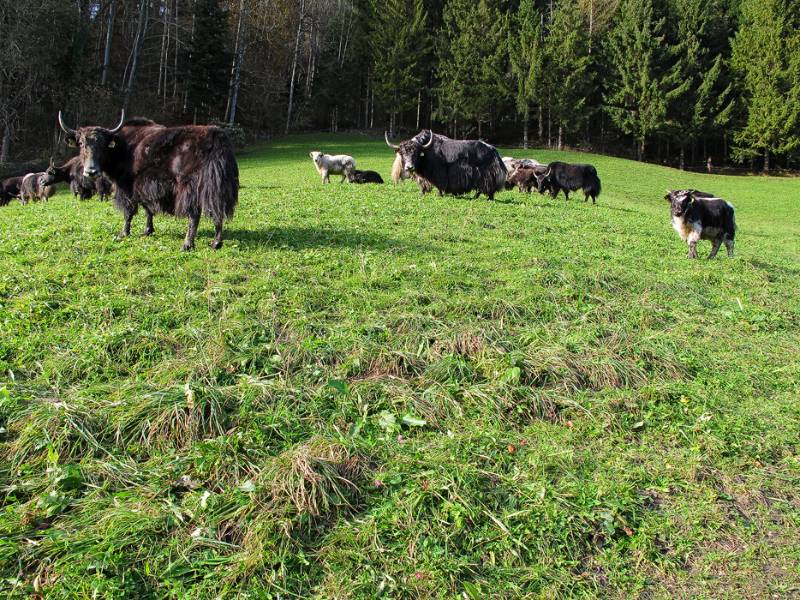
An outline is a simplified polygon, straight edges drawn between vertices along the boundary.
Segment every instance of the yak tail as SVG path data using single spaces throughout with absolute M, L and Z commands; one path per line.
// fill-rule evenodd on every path
M 403 171 L 402 158 L 400 154 L 396 154 L 395 159 L 392 166 L 391 173 L 391 179 L 394 184 L 398 184 L 402 180 L 404 179 L 403 175 Z
M 491 197 L 496 192 L 504 189 L 508 175 L 508 171 L 499 154 L 494 148 L 494 158 L 491 162 L 481 173 L 482 181 L 478 188 L 483 193 Z
M 226 218 L 230 219 L 233 215 L 238 201 L 239 181 L 239 175 L 238 166 L 231 142 L 223 131 L 216 129 L 211 129 L 208 136 L 213 136 L 206 159 L 196 175 L 196 192 L 203 214 L 215 222 L 221 222 Z

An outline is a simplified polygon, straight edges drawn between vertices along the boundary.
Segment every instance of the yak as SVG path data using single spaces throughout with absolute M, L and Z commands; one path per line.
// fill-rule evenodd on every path
M 120 238 L 130 235 L 131 221 L 141 206 L 147 214 L 144 236 L 154 233 L 153 215 L 159 212 L 187 217 L 189 222 L 183 246 L 184 251 L 192 250 L 201 216 L 205 215 L 213 221 L 216 233 L 210 247 L 217 249 L 223 246 L 222 235 L 224 220 L 233 216 L 238 201 L 239 179 L 238 166 L 229 137 L 217 126 L 184 126 L 166 127 L 145 119 L 135 119 L 126 123 L 123 110 L 119 123 L 111 129 L 90 125 L 71 130 L 65 123 L 60 111 L 58 118 L 59 124 L 72 143 L 78 146 L 83 164 L 83 175 L 93 180 L 104 173 L 116 187 L 115 206 L 123 213 L 124 223 Z
M 359 184 L 373 183 L 376 184 L 382 184 L 385 182 L 377 171 L 366 170 L 362 170 L 354 169 L 349 177 L 349 182 Z
M 20 187 L 24 176 L 16 176 L 3 179 L 0 183 L 0 206 L 8 205 L 12 199 L 20 197 Z
M 684 190 L 668 190 L 665 199 L 670 202 L 673 227 L 689 248 L 688 258 L 697 258 L 696 242 L 703 239 L 712 241 L 712 250 L 707 258 L 714 259 L 722 243 L 724 243 L 729 257 L 733 257 L 736 228 L 735 209 L 730 203 L 712 194 L 691 189 Z
M 95 190 L 99 197 L 101 201 L 107 201 L 114 192 L 114 186 L 110 180 L 104 175 L 97 178 L 95 182 Z
M 83 175 L 83 163 L 80 156 L 75 156 L 60 167 L 55 166 L 51 158 L 50 166 L 45 172 L 43 183 L 46 185 L 54 185 L 61 182 L 67 182 L 73 195 L 81 200 L 86 200 L 92 197 L 96 190 L 97 183 L 88 178 Z M 97 180 L 98 182 L 106 177 L 102 177 Z
M 20 199 L 22 204 L 26 204 L 30 201 L 37 201 L 41 200 L 46 201 L 55 194 L 55 187 L 46 183 L 46 172 L 35 172 L 29 173 L 23 177 L 20 186 Z
M 507 175 L 507 170 L 497 150 L 492 146 L 482 141 L 474 140 L 454 140 L 424 129 L 418 135 L 397 145 L 391 144 L 385 132 L 385 141 L 402 159 L 402 170 L 417 175 L 427 181 L 438 190 L 440 196 L 446 193 L 458 195 L 473 191 L 478 195 L 483 193 L 492 201 L 495 193 L 503 189 Z
M 601 191 L 601 182 L 594 166 L 586 164 L 570 164 L 557 161 L 548 164 L 546 172 L 537 172 L 538 189 L 542 194 L 548 187 L 553 198 L 558 195 L 559 191 L 563 191 L 566 199 L 569 200 L 569 192 L 582 189 L 586 201 L 591 197 L 594 204 Z
M 397 184 L 404 180 L 409 179 L 415 180 L 418 185 L 420 192 L 422 196 L 432 191 L 433 187 L 430 182 L 417 174 L 406 171 L 403 167 L 403 157 L 398 153 L 395 157 L 391 172 L 392 183 Z
M 353 171 L 355 170 L 355 161 L 353 157 L 348 155 L 333 155 L 325 154 L 319 151 L 311 151 L 309 155 L 322 179 L 322 183 L 330 183 L 330 174 L 337 174 L 342 176 L 340 183 L 351 179 Z

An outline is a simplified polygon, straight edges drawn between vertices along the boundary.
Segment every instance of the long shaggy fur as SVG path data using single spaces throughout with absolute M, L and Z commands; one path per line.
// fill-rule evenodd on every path
M 76 135 L 80 137 L 84 165 L 96 165 L 116 185 L 115 206 L 126 216 L 122 236 L 129 234 L 131 220 L 141 205 L 148 214 L 147 234 L 152 233 L 152 214 L 165 213 L 189 218 L 189 226 L 183 249 L 193 248 L 198 219 L 203 215 L 214 221 L 216 233 L 212 246 L 218 249 L 222 244 L 222 225 L 225 219 L 233 216 L 238 200 L 239 181 L 238 167 L 231 142 L 220 128 L 212 126 L 165 127 L 144 119 L 136 119 L 125 123 L 117 133 L 98 127 L 85 127 L 77 130 Z
M 565 197 L 569 199 L 569 192 L 581 189 L 585 196 L 585 201 L 591 197 L 594 203 L 601 192 L 601 182 L 594 166 L 587 164 L 569 164 L 557 161 L 548 165 L 548 174 L 543 178 L 539 179 L 540 187 L 546 186 L 550 187 L 551 196 L 555 198 L 560 191 L 564 191 Z
M 394 184 L 399 184 L 402 180 L 411 179 L 415 180 L 418 185 L 421 194 L 424 195 L 432 191 L 433 187 L 430 181 L 427 180 L 415 173 L 413 174 L 403 168 L 403 157 L 398 153 L 396 153 L 391 172 L 391 179 Z
M 0 206 L 5 206 L 9 204 L 13 198 L 19 198 L 20 191 L 20 187 L 23 177 L 21 176 L 17 176 L 13 177 L 10 177 L 0 181 Z
M 465 140 L 453 140 L 444 136 L 427 131 L 423 131 L 412 139 L 402 143 L 397 151 L 402 157 L 404 165 L 412 165 L 415 173 L 429 182 L 439 190 L 440 194 L 447 193 L 457 195 L 473 191 L 485 194 L 492 200 L 495 193 L 502 190 L 506 181 L 507 169 L 496 149 L 483 141 Z M 423 148 L 431 139 L 433 135 L 433 141 L 429 147 Z

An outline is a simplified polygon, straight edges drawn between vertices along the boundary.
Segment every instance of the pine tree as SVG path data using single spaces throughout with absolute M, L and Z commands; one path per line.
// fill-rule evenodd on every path
M 374 26 L 370 41 L 373 63 L 373 71 L 372 82 L 376 98 L 390 114 L 390 131 L 394 132 L 397 114 L 413 106 L 417 99 L 417 95 L 423 81 L 423 74 L 421 66 L 425 62 L 430 47 L 427 29 L 427 14 L 422 0 L 412 0 L 411 7 L 406 0 L 372 0 L 372 5 Z
M 668 126 L 680 149 L 680 168 L 684 169 L 686 145 L 692 146 L 702 135 L 710 133 L 729 122 L 733 108 L 732 85 L 722 86 L 724 64 L 721 55 L 713 56 L 709 50 L 709 31 L 712 19 L 719 18 L 715 4 L 702 0 L 673 0 L 676 18 L 675 43 L 676 66 L 683 84 L 669 109 Z
M 588 68 L 590 64 L 589 43 L 586 26 L 574 0 L 563 0 L 554 11 L 546 46 L 547 58 L 547 74 L 550 92 L 550 105 L 558 130 L 558 148 L 562 149 L 564 134 L 578 129 L 588 114 L 585 105 L 590 83 L 588 79 Z
M 531 105 L 538 101 L 541 106 L 545 55 L 543 47 L 542 16 L 536 7 L 535 0 L 521 0 L 519 8 L 513 22 L 513 29 L 510 34 L 509 53 L 512 75 L 516 83 L 516 91 L 515 100 L 517 111 L 523 118 L 523 142 L 524 148 L 528 148 L 529 136 L 529 126 Z
M 442 105 L 441 115 L 452 122 L 459 119 L 477 122 L 479 138 L 482 134 L 482 124 L 490 121 L 496 107 L 511 95 L 506 81 L 508 46 L 508 14 L 497 9 L 486 0 L 452 0 L 445 6 L 443 40 L 439 53 L 438 77 L 441 82 L 440 93 Z
M 743 0 L 741 24 L 732 44 L 732 65 L 739 76 L 743 93 L 742 97 L 746 118 L 744 126 L 735 136 L 736 145 L 735 156 L 740 159 L 763 156 L 765 173 L 770 169 L 770 156 L 789 153 L 800 147 L 800 134 L 797 129 L 800 124 L 800 37 L 796 16 L 790 13 L 782 0 Z
M 664 18 L 657 19 L 654 13 L 653 0 L 622 0 L 616 25 L 608 40 L 609 61 L 612 72 L 609 76 L 608 89 L 605 99 L 607 112 L 623 133 L 630 135 L 636 140 L 638 160 L 643 160 L 648 138 L 665 126 L 668 103 L 683 91 L 678 84 L 678 72 L 668 67 L 668 54 L 665 48 Z
M 215 119 L 223 120 L 228 91 L 230 66 L 232 59 L 228 22 L 228 12 L 222 8 L 218 0 L 198 0 L 195 9 L 194 33 L 189 49 L 189 70 L 187 79 L 188 107 L 195 120 L 200 119 L 208 121 Z

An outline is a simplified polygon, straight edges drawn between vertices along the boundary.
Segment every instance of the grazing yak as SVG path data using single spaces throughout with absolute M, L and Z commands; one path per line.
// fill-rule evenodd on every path
M 355 169 L 351 174 L 349 178 L 349 183 L 364 184 L 369 183 L 380 184 L 385 183 L 380 174 L 375 171 L 367 170 L 359 170 Z
M 49 167 L 45 172 L 44 185 L 54 185 L 61 182 L 67 182 L 73 195 L 81 200 L 86 200 L 91 198 L 94 194 L 98 185 L 101 180 L 108 180 L 103 176 L 99 177 L 96 182 L 89 178 L 83 175 L 83 163 L 80 156 L 75 156 L 60 167 L 55 166 L 52 160 Z
M 684 241 L 689 245 L 688 258 L 697 258 L 696 242 L 703 239 L 712 241 L 712 248 L 708 258 L 713 259 L 724 242 L 729 257 L 733 256 L 736 227 L 734 207 L 728 202 L 711 194 L 691 189 L 685 190 L 668 190 L 665 199 L 670 202 L 673 227 Z
M 124 221 L 121 237 L 129 236 L 132 219 L 140 206 L 146 211 L 147 219 L 144 235 L 153 234 L 153 215 L 159 212 L 187 217 L 189 222 L 182 250 L 192 250 L 200 219 L 203 214 L 213 221 L 216 233 L 210 247 L 217 249 L 223 246 L 222 235 L 224 220 L 233 216 L 238 201 L 239 179 L 238 167 L 231 142 L 222 129 L 214 126 L 186 126 L 166 127 L 145 119 L 135 119 L 126 123 L 123 110 L 119 124 L 111 129 L 94 126 L 84 126 L 75 130 L 66 126 L 59 111 L 59 124 L 72 142 L 78 146 L 83 164 L 83 175 L 94 180 L 104 172 L 116 187 L 115 206 L 123 213 Z
M 13 177 L 7 178 L 0 181 L 0 206 L 8 205 L 12 199 L 20 197 L 20 187 L 22 182 L 23 176 L 17 176 Z
M 591 196 L 594 205 L 601 191 L 601 183 L 594 166 L 586 164 L 569 164 L 557 161 L 548 164 L 546 171 L 537 173 L 538 189 L 542 193 L 548 188 L 553 198 L 558 195 L 559 191 L 563 191 L 566 199 L 569 200 L 569 192 L 581 189 L 585 196 L 584 202 Z
M 317 151 L 312 151 L 309 154 L 318 172 L 322 178 L 322 183 L 330 183 L 329 175 L 333 174 L 342 176 L 341 182 L 351 179 L 353 171 L 355 170 L 355 162 L 354 158 L 348 155 L 330 155 Z
M 32 201 L 47 200 L 55 194 L 55 187 L 46 183 L 46 172 L 36 172 L 34 173 L 29 173 L 23 177 L 20 186 L 20 199 L 23 205 Z
M 503 189 L 507 175 L 507 170 L 496 149 L 483 141 L 469 140 L 453 140 L 425 129 L 416 136 L 398 145 L 390 144 L 387 132 L 384 141 L 401 157 L 403 170 L 419 176 L 426 180 L 439 191 L 440 196 L 446 193 L 458 195 L 473 191 L 478 195 L 482 193 L 493 199 L 495 193 Z

